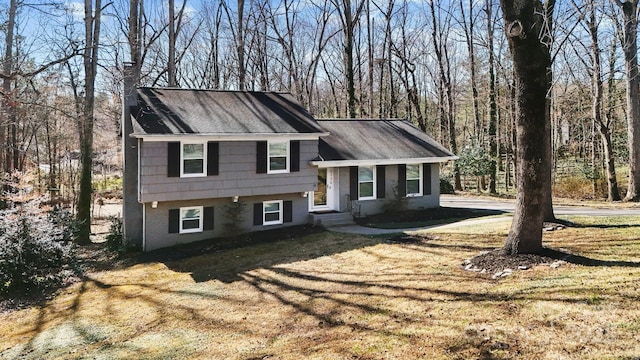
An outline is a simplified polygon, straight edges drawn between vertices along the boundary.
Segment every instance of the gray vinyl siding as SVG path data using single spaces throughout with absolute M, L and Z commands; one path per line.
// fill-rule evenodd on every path
M 383 205 L 393 199 L 394 195 L 394 191 L 393 187 L 397 184 L 398 178 L 398 169 L 397 165 L 386 165 L 385 192 L 386 195 L 384 199 L 365 200 L 357 200 L 357 193 L 351 197 L 349 180 L 350 176 L 349 167 L 342 167 L 338 169 L 339 173 L 340 208 L 339 211 L 350 211 L 354 212 L 359 208 L 360 216 L 364 216 L 376 214 L 383 212 Z M 409 197 L 407 204 L 408 209 L 422 209 L 439 207 L 439 164 L 435 163 L 431 165 L 431 194 L 417 197 Z M 351 204 L 346 199 L 352 199 Z
M 317 169 L 307 163 L 317 157 L 318 141 L 314 140 L 300 141 L 300 171 L 281 174 L 256 174 L 256 141 L 219 142 L 219 175 L 187 178 L 173 177 L 167 177 L 167 142 L 143 142 L 141 147 L 140 170 L 140 200 L 145 203 L 156 201 L 160 202 L 199 199 L 239 197 L 314 191 L 317 180 Z
M 159 202 L 157 208 L 152 208 L 150 203 L 145 204 L 145 252 L 161 248 L 227 236 L 225 224 L 229 221 L 225 216 L 226 206 L 232 203 L 231 198 L 222 198 L 214 199 L 213 198 L 197 200 L 181 201 Z M 255 232 L 308 223 L 308 198 L 302 197 L 300 193 L 291 193 L 287 194 L 247 197 L 240 199 L 246 204 L 244 216 L 243 227 L 247 232 Z M 186 234 L 169 233 L 168 224 L 169 210 L 190 206 L 214 206 L 214 230 Z M 292 200 L 292 222 L 276 225 L 253 225 L 253 204 L 273 200 Z

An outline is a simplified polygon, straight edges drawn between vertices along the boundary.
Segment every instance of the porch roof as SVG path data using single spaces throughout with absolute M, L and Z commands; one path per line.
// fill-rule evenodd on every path
M 413 162 L 444 162 L 457 159 L 455 155 L 418 128 L 406 120 L 394 119 L 383 119 L 379 120 L 365 119 L 322 119 L 317 121 L 321 128 L 330 134 L 319 139 L 319 158 L 311 163 L 315 165 L 325 167 L 331 164 L 338 166 L 348 166 L 362 164 L 387 164 Z

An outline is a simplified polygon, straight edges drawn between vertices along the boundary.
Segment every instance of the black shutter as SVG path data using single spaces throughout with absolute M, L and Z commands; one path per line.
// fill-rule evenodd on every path
M 167 162 L 168 166 L 167 171 L 168 177 L 180 177 L 180 155 L 181 151 L 180 146 L 180 142 L 169 142 L 168 145 Z
M 406 194 L 406 165 L 404 164 L 399 164 L 398 167 L 398 195 L 402 197 L 407 195 Z
M 432 191 L 431 186 L 431 164 L 427 163 L 424 163 L 423 166 L 423 195 L 431 195 Z
M 267 173 L 267 142 L 265 141 L 259 141 L 257 142 L 256 163 L 256 172 L 259 173 Z
M 289 223 L 293 221 L 292 216 L 292 202 L 293 201 L 289 200 L 287 201 L 283 201 L 283 222 L 285 223 Z
M 168 232 L 171 233 L 178 233 L 179 231 L 179 224 L 180 218 L 179 220 L 180 214 L 179 215 L 180 210 L 178 209 L 170 209 L 169 212 L 169 218 L 168 225 L 169 227 Z
M 210 176 L 219 174 L 219 143 L 210 141 L 207 145 L 207 175 Z
M 379 165 L 375 167 L 376 175 L 376 198 L 381 199 L 385 198 L 386 188 L 386 169 L 384 165 Z
M 359 196 L 358 187 L 358 168 L 357 166 L 353 166 L 351 167 L 350 168 L 350 199 L 353 200 L 358 200 Z
M 263 204 L 261 203 L 255 203 L 253 207 L 254 214 L 254 225 L 262 225 L 263 223 Z
M 292 172 L 296 172 L 300 171 L 300 141 L 291 141 L 290 144 L 290 171 Z
M 212 207 L 204 207 L 203 212 L 203 230 L 205 231 L 214 229 L 214 208 Z

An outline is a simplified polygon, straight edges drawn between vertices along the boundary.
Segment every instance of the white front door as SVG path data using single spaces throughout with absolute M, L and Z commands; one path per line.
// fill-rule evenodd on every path
M 316 191 L 311 192 L 309 198 L 309 207 L 310 211 L 331 211 L 337 209 L 338 203 L 336 198 L 337 190 L 337 172 L 332 168 L 318 168 L 318 181 Z

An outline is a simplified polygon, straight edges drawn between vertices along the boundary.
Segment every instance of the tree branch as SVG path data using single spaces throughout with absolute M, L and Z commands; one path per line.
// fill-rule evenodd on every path
M 33 71 L 28 72 L 24 72 L 20 70 L 15 71 L 8 74 L 0 71 L 0 78 L 5 79 L 13 79 L 17 77 L 32 77 L 41 73 L 53 66 L 63 63 L 76 56 L 80 53 L 78 49 L 74 49 L 72 53 L 64 57 L 50 62 L 43 65 L 37 69 Z

